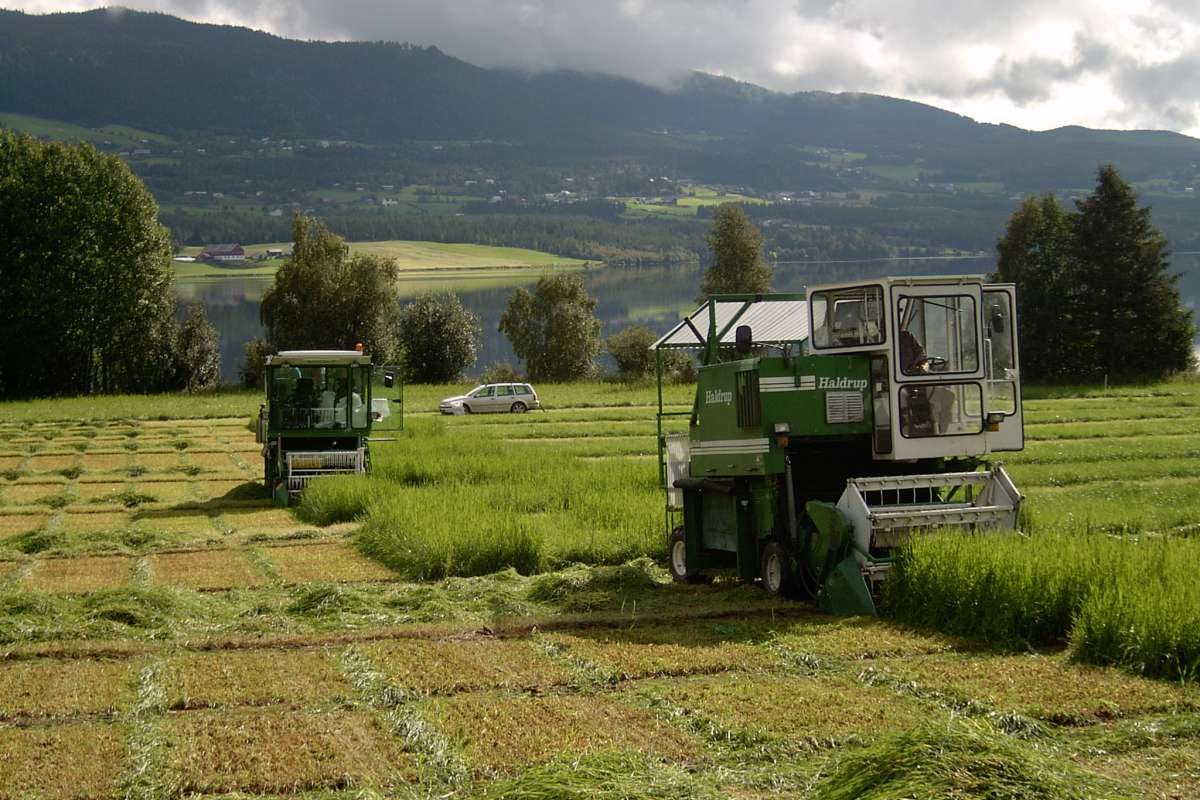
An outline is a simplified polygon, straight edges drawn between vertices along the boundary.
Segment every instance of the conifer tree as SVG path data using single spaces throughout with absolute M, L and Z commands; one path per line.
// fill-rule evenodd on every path
M 1095 191 L 1077 204 L 1077 210 L 1066 215 L 1052 195 L 1026 198 L 1014 213 L 999 244 L 998 280 L 1017 283 L 1020 307 L 1018 312 L 1023 370 L 1028 378 L 1157 378 L 1188 369 L 1193 361 L 1192 341 L 1196 331 L 1190 310 L 1181 303 L 1176 276 L 1168 272 L 1168 246 L 1165 236 L 1152 224 L 1150 208 L 1138 207 L 1136 194 L 1111 165 L 1099 167 Z

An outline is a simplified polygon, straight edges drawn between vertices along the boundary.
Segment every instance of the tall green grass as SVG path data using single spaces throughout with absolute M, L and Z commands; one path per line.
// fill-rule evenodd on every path
M 1194 565 L 1200 562 L 1200 539 L 1172 537 L 1120 537 L 1094 533 L 1044 533 L 1031 536 L 939 534 L 915 538 L 902 548 L 886 586 L 885 607 L 890 615 L 903 621 L 1001 644 L 1045 645 L 1070 642 L 1074 658 L 1091 663 L 1121 666 L 1139 674 L 1174 679 L 1200 678 L 1200 590 L 1194 576 Z
M 617 564 L 640 557 L 661 557 L 666 553 L 662 521 L 663 500 L 653 459 L 594 459 L 580 457 L 598 450 L 586 441 L 577 447 L 558 442 L 509 442 L 496 435 L 508 432 L 498 423 L 416 418 L 397 441 L 373 447 L 373 473 L 367 477 L 316 479 L 308 488 L 298 512 L 303 519 L 321 525 L 353 520 L 363 522 L 356 539 L 361 550 L 413 580 L 485 574 L 509 567 L 528 574 L 572 563 Z M 565 430 L 592 427 L 590 419 L 566 423 Z M 514 427 L 529 428 L 529 424 L 510 417 Z M 648 447 L 653 449 L 653 436 L 646 435 Z

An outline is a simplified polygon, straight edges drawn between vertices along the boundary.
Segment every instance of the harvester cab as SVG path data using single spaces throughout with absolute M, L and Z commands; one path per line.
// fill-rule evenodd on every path
M 825 610 L 837 613 L 875 613 L 874 600 L 892 564 L 893 550 L 915 531 L 949 527 L 974 530 L 1015 528 L 1021 496 L 999 462 L 983 472 L 978 468 L 994 453 L 1024 448 L 1014 286 L 987 283 L 979 276 L 889 278 L 814 286 L 804 294 L 714 295 L 658 341 L 660 478 L 666 491 L 671 571 L 677 580 L 694 581 L 713 569 L 733 569 L 745 580 L 760 579 L 769 592 L 808 594 Z M 695 402 L 690 412 L 664 411 L 661 387 L 664 357 L 671 349 L 702 352 Z M 689 433 L 665 434 L 664 422 L 686 414 Z
M 265 375 L 267 396 L 258 416 L 256 438 L 263 446 L 265 484 L 277 505 L 285 506 L 297 499 L 312 478 L 320 475 L 364 473 L 370 466 L 368 439 L 374 419 L 387 416 L 387 399 L 372 399 L 372 365 L 369 357 L 360 351 L 311 350 L 307 351 L 285 351 L 267 358 Z

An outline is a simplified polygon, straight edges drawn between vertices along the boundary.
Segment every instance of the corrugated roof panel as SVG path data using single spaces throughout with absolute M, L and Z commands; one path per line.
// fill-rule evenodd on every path
M 774 343 L 797 342 L 807 339 L 809 335 L 808 303 L 804 300 L 773 300 L 765 298 L 750 305 L 736 322 L 721 338 L 721 344 L 734 344 L 737 326 L 749 324 L 755 343 Z M 702 347 L 708 330 L 708 307 L 706 303 L 687 316 L 701 336 L 699 340 L 686 321 L 681 321 L 653 345 L 654 350 L 661 347 Z M 715 312 L 717 331 L 723 330 L 744 305 L 741 301 L 717 301 Z

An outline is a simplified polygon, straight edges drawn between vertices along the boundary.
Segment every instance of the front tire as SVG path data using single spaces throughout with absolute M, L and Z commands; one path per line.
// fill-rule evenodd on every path
M 778 541 L 770 541 L 763 547 L 760 563 L 760 575 L 763 589 L 772 594 L 782 597 L 789 597 L 793 594 L 794 580 L 790 558 L 785 548 Z
M 464 414 L 468 415 L 472 413 L 471 409 L 469 405 L 463 404 L 463 408 Z
M 522 402 L 519 401 L 512 404 L 510 411 L 513 413 L 525 413 L 527 410 L 527 406 Z

